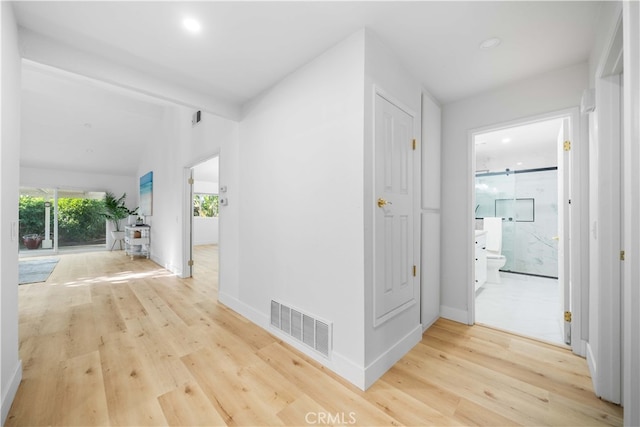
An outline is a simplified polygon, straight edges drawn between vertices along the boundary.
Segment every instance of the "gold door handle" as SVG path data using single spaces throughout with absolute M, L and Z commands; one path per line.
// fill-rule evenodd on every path
M 377 203 L 378 207 L 382 208 L 384 206 L 388 204 L 391 205 L 392 203 L 393 202 L 389 202 L 382 198 L 378 198 Z
M 560 237 L 559 236 L 555 236 L 551 238 L 554 240 L 559 241 Z

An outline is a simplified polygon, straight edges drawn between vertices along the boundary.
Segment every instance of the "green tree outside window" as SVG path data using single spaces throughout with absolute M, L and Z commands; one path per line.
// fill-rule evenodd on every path
M 193 215 L 199 217 L 218 217 L 219 210 L 218 195 L 208 194 L 202 194 L 198 193 L 194 194 L 193 207 L 194 205 Z

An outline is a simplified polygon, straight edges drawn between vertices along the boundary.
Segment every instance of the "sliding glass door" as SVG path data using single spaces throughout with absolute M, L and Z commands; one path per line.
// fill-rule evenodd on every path
M 19 228 L 20 250 L 29 252 L 51 250 L 55 250 L 55 194 L 53 189 L 39 188 L 21 188 L 19 200 Z
M 21 187 L 19 204 L 20 232 L 20 251 L 33 254 L 50 252 L 54 253 L 62 249 L 72 248 L 85 249 L 105 247 L 105 220 L 102 214 L 104 193 L 66 189 L 56 189 L 25 187 Z

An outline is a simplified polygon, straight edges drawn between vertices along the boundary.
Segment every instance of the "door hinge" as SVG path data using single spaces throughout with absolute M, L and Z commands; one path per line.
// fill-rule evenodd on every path
M 188 262 L 188 266 L 190 266 L 190 267 L 194 265 L 194 261 L 193 260 L 189 260 Z
M 417 273 L 417 268 L 414 264 L 413 266 L 413 276 L 416 277 Z
M 572 313 L 569 311 L 565 311 L 564 314 L 564 318 L 565 322 L 571 322 L 572 320 Z
M 620 252 L 620 260 L 623 261 L 625 260 L 625 252 L 626 251 L 622 250 Z
M 191 176 L 188 180 L 188 184 L 192 185 L 194 184 L 194 180 Z
M 571 149 L 571 142 L 569 141 L 564 141 L 563 146 L 564 151 L 570 151 Z
M 416 150 L 417 143 L 415 138 L 414 140 L 413 138 L 412 143 L 412 149 L 415 150 Z

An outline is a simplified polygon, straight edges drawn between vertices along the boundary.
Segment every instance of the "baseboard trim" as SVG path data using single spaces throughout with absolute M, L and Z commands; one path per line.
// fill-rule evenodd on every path
M 337 352 L 333 351 L 329 359 L 320 355 L 313 350 L 270 325 L 270 318 L 266 313 L 262 313 L 250 306 L 234 297 L 224 293 L 219 293 L 218 298 L 219 302 L 262 328 L 279 339 L 285 342 L 289 345 L 351 383 L 364 391 L 365 387 L 365 371 L 363 367 Z
M 421 341 L 422 335 L 422 325 L 418 324 L 417 326 L 394 345 L 382 354 L 374 361 L 365 368 L 365 377 L 364 388 L 360 387 L 364 390 L 368 389 L 372 385 L 416 345 Z
M 428 321 L 422 325 L 422 331 L 423 333 L 433 325 L 440 317 L 440 315 L 437 315 L 434 317 L 429 321 Z
M 271 332 L 268 328 L 270 318 L 266 313 L 262 313 L 245 303 L 232 296 L 222 292 L 219 292 L 218 297 L 219 302 L 246 318 L 257 325 Z
M 582 357 L 586 358 L 586 350 L 588 342 L 584 340 L 580 339 L 577 343 L 573 344 L 572 342 L 571 346 L 574 353 Z
M 164 260 L 163 260 L 158 257 L 151 254 L 150 259 L 155 263 L 164 268 L 173 274 L 179 277 L 184 278 L 184 276 L 182 276 L 182 269 L 173 265 L 164 262 Z
M 6 420 L 10 409 L 17 392 L 22 379 L 22 362 L 23 361 L 19 360 L 15 370 L 10 381 L 7 386 L 2 395 L 1 420 L 1 425 L 5 425 Z
M 597 379 L 597 367 L 596 362 L 591 345 L 587 341 L 586 348 L 586 357 L 589 371 L 592 379 L 592 383 L 594 390 L 594 394 L 599 397 L 601 397 L 601 390 L 599 390 L 599 385 Z
M 440 316 L 443 318 L 465 324 L 469 324 L 469 316 L 468 311 L 454 308 L 442 305 L 441 304 L 440 311 Z

